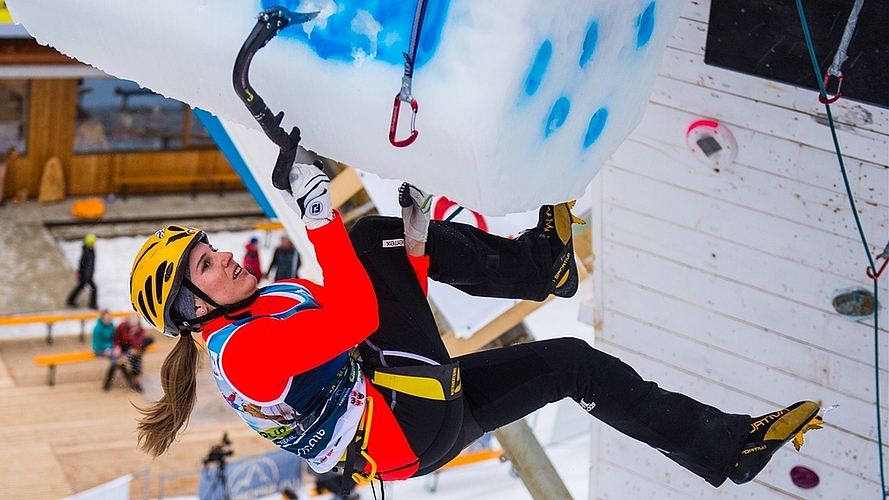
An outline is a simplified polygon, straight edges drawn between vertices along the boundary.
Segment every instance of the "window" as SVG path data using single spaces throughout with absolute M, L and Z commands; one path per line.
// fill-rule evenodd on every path
M 162 96 L 140 86 L 134 82 L 109 78 L 83 79 L 78 89 L 77 123 L 75 134 L 74 153 L 181 150 L 186 148 L 212 146 L 214 142 L 186 104 Z
M 28 81 L 4 80 L 0 82 L 0 156 L 8 154 L 10 150 L 15 149 L 21 154 L 25 153 L 26 145 L 28 106 Z

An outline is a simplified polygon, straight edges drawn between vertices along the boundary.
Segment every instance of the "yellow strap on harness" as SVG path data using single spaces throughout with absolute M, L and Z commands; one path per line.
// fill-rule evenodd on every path
M 369 381 L 376 386 L 389 389 L 401 393 L 421 398 L 440 401 L 451 401 L 461 396 L 462 384 L 459 365 L 455 362 L 447 365 L 439 365 L 377 368 L 372 370 L 364 369 Z
M 445 397 L 441 384 L 435 379 L 426 377 L 421 377 L 389 373 L 377 372 L 372 376 L 372 384 L 390 389 L 406 394 L 422 398 L 444 401 Z
M 370 470 L 367 474 L 362 471 L 352 471 L 352 480 L 357 484 L 369 482 L 373 479 L 377 472 L 377 465 L 366 451 L 368 445 L 373 413 L 373 408 L 374 402 L 372 397 L 368 396 L 366 399 L 366 405 L 363 416 L 358 428 L 359 432 L 356 435 L 356 441 L 360 440 L 359 452 L 370 466 Z

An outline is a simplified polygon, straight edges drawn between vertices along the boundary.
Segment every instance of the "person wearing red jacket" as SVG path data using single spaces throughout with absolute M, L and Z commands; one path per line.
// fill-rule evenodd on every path
M 259 241 L 257 237 L 252 237 L 245 246 L 244 266 L 248 271 L 259 279 L 262 278 L 262 273 L 259 252 Z
M 467 225 L 429 220 L 430 197 L 406 183 L 399 191 L 403 219 L 375 216 L 360 219 L 347 235 L 339 214 L 330 208 L 329 179 L 313 165 L 294 164 L 290 173 L 291 191 L 281 193 L 304 222 L 323 274 L 323 285 L 300 279 L 278 281 L 262 288 L 228 253 L 215 250 L 202 230 L 169 225 L 148 239 L 135 258 L 131 279 L 131 299 L 135 309 L 156 329 L 180 338 L 160 371 L 165 395 L 144 413 L 138 427 L 140 448 L 156 457 L 166 451 L 187 420 L 195 400 L 196 332 L 206 341 L 211 367 L 222 396 L 250 427 L 280 447 L 305 458 L 316 472 L 324 473 L 340 463 L 348 475 L 396 481 L 436 471 L 483 434 L 519 419 L 549 403 L 571 396 L 588 413 L 625 434 L 650 445 L 716 487 L 729 478 L 739 484 L 752 480 L 780 447 L 818 418 L 820 404 L 807 400 L 759 417 L 730 414 L 643 380 L 630 366 L 576 338 L 538 341 L 451 358 L 442 342 L 426 298 L 427 277 L 475 295 L 534 300 L 572 296 L 578 287 L 571 232 L 571 203 L 542 206 L 538 224 L 513 240 L 491 235 Z
M 104 391 L 110 390 L 115 372 L 119 369 L 132 388 L 138 392 L 142 392 L 142 387 L 139 381 L 142 371 L 142 358 L 144 351 L 154 340 L 146 334 L 141 324 L 139 316 L 135 314 L 131 314 L 126 321 L 122 322 L 115 328 L 112 338 L 112 347 L 110 357 L 110 365 L 103 384 Z

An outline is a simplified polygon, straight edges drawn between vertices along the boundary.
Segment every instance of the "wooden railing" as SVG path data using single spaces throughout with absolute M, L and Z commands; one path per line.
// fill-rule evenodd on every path
M 51 344 L 53 340 L 52 337 L 52 330 L 55 323 L 66 321 L 81 321 L 81 329 L 79 338 L 80 342 L 85 342 L 86 326 L 86 322 L 90 320 L 97 320 L 100 314 L 98 311 L 73 311 L 69 312 L 48 314 L 23 315 L 7 316 L 0 317 L 0 327 L 44 323 L 47 328 L 46 343 Z M 111 312 L 112 318 L 122 318 L 134 314 L 130 311 L 120 311 L 116 312 Z

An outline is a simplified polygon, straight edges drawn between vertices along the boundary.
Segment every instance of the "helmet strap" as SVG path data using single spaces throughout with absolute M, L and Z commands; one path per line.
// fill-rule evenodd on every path
M 211 306 L 215 308 L 219 308 L 221 306 L 211 299 L 208 295 L 195 285 L 187 278 L 183 278 L 182 285 L 189 289 L 192 293 L 202 299 L 206 302 Z
M 206 296 L 207 295 L 187 279 L 183 279 L 183 284 L 191 290 L 195 295 L 200 297 L 210 304 L 214 309 L 210 311 L 206 314 L 195 318 L 183 320 L 179 330 L 194 332 L 200 330 L 202 324 L 212 320 L 229 314 L 249 306 L 259 298 L 260 294 L 258 289 L 253 292 L 249 297 L 233 304 L 224 306 L 220 306 Z

